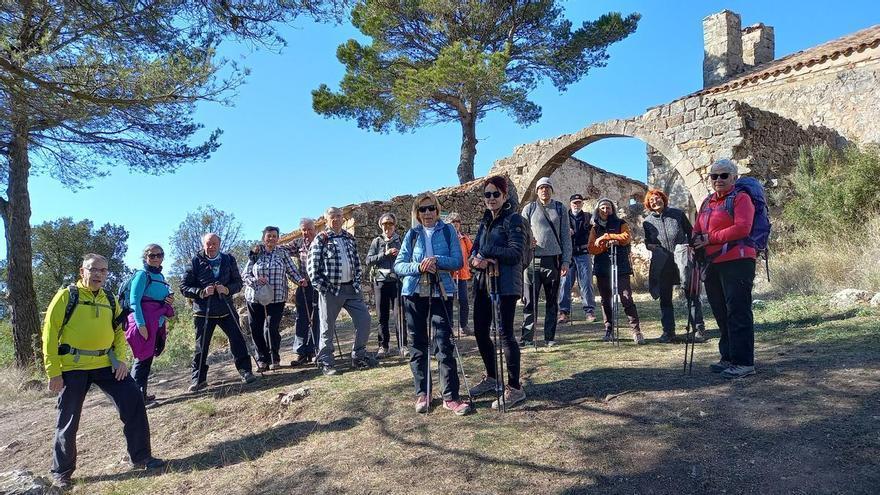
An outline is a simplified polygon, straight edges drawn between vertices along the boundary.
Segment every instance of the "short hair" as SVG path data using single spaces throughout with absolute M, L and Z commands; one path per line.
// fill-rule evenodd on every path
M 81 267 L 85 267 L 88 262 L 91 266 L 96 261 L 101 261 L 108 265 L 108 259 L 100 254 L 92 253 L 88 253 L 83 256 L 82 264 Z
M 457 222 L 461 223 L 461 217 L 459 213 L 457 212 L 450 212 L 446 217 L 446 222 L 449 223 Z
M 646 193 L 644 197 L 643 203 L 644 207 L 650 210 L 650 204 L 649 206 L 650 199 L 656 196 L 660 197 L 663 201 L 665 206 L 669 204 L 668 197 L 664 192 L 658 189 L 649 189 Z
M 164 249 L 159 245 L 154 243 L 150 243 L 144 247 L 142 255 L 143 258 L 146 259 L 150 253 L 150 251 L 157 248 L 163 251 L 164 253 Z
M 218 241 L 222 241 L 219 235 L 215 233 L 211 232 L 208 233 L 205 233 L 201 238 L 203 244 L 209 239 L 212 237 L 217 237 Z
M 397 219 L 395 215 L 393 213 L 389 212 L 384 212 L 386 213 L 381 214 L 378 220 L 378 223 L 380 227 L 381 227 L 385 219 L 388 218 L 396 225 L 397 223 Z
M 427 199 L 431 201 L 436 208 L 439 217 L 441 207 L 440 203 L 437 197 L 433 193 L 429 192 L 425 192 L 416 196 L 415 200 L 414 200 L 411 212 L 413 225 L 422 224 L 418 216 L 418 211 L 420 203 Z
M 304 217 L 300 219 L 299 224 L 300 228 L 301 228 L 306 225 L 315 223 L 315 220 L 311 218 L 307 217 Z
M 738 166 L 733 160 L 725 158 L 716 160 L 709 168 L 710 171 L 714 166 L 728 172 L 735 176 L 738 176 Z
M 329 218 L 332 214 L 337 213 L 341 215 L 343 213 L 341 209 L 337 207 L 330 207 L 325 211 L 324 215 L 325 219 L 329 220 Z
M 506 196 L 508 193 L 508 183 L 506 178 L 502 176 L 494 175 L 496 176 L 490 176 L 484 179 L 482 187 L 484 190 L 490 183 L 494 186 L 501 192 Z
M 262 230 L 262 234 L 264 237 L 266 233 L 270 232 L 274 232 L 279 235 L 280 235 L 280 231 L 279 227 L 275 226 L 267 226 Z

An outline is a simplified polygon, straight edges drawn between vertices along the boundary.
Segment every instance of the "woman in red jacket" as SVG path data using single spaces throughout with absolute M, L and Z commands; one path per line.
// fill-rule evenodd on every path
M 752 303 L 752 293 L 755 270 L 756 250 L 745 243 L 751 231 L 755 209 L 750 197 L 744 193 L 734 195 L 732 217 L 725 205 L 727 197 L 733 193 L 738 174 L 736 163 L 727 159 L 721 159 L 712 164 L 709 171 L 709 178 L 714 193 L 709 196 L 702 206 L 694 226 L 694 248 L 703 250 L 707 267 L 704 281 L 707 296 L 720 331 L 719 349 L 721 357 L 719 362 L 710 366 L 712 371 L 721 373 L 725 378 L 738 378 L 754 374 L 754 333 Z

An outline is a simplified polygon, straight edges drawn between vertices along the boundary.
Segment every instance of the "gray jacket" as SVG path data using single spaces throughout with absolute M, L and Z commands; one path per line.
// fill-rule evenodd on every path
M 538 243 L 535 252 L 535 257 L 550 256 L 561 256 L 561 265 L 567 267 L 571 259 L 572 253 L 572 247 L 569 227 L 568 210 L 561 202 L 551 199 L 549 204 L 545 207 L 537 201 L 533 201 L 525 206 L 522 211 L 522 216 L 528 220 L 531 227 L 532 234 Z
M 647 214 L 643 223 L 643 227 L 645 234 L 645 244 L 652 253 L 651 263 L 649 273 L 649 290 L 654 297 L 659 297 L 659 286 L 662 280 L 668 277 L 672 278 L 665 283 L 682 284 L 686 290 L 686 283 L 689 279 L 690 270 L 687 247 L 690 241 L 692 231 L 692 227 L 685 213 L 679 209 L 666 207 L 660 215 L 653 212 Z M 665 267 L 669 263 L 674 263 L 675 268 Z

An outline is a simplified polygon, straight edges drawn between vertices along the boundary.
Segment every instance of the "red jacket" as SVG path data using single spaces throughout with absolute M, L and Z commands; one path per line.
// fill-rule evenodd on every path
M 694 235 L 708 233 L 708 244 L 706 248 L 706 255 L 710 258 L 717 255 L 711 262 L 718 263 L 740 259 L 756 258 L 755 248 L 735 242 L 747 238 L 751 230 L 754 218 L 755 209 L 750 197 L 746 193 L 737 194 L 734 200 L 734 214 L 732 219 L 724 207 L 725 199 L 729 193 L 719 197 L 717 193 L 713 193 L 703 208 L 699 213 L 693 229 Z

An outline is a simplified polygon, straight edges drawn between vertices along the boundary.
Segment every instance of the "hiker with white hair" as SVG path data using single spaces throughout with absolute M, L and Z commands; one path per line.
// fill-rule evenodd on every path
M 210 342 L 215 328 L 218 324 L 228 338 L 230 350 L 235 360 L 235 366 L 239 373 L 243 383 L 251 383 L 257 379 L 252 372 L 252 363 L 237 320 L 237 314 L 232 308 L 232 295 L 240 291 L 243 284 L 236 260 L 231 254 L 220 252 L 221 240 L 216 233 L 207 233 L 202 236 L 202 250 L 191 261 L 186 270 L 180 286 L 181 294 L 193 300 L 193 313 L 195 332 L 195 347 L 192 365 L 191 382 L 188 391 L 194 392 L 207 387 L 207 360 Z
M 309 278 L 319 293 L 320 330 L 318 351 L 316 362 L 325 376 L 336 375 L 333 341 L 336 331 L 336 320 L 341 310 L 345 309 L 354 323 L 355 333 L 351 353 L 351 365 L 357 369 L 366 369 L 376 365 L 375 359 L 367 354 L 366 348 L 369 338 L 371 319 L 361 291 L 362 277 L 362 270 L 355 237 L 342 228 L 343 222 L 343 212 L 339 208 L 331 207 L 325 213 L 326 229 L 317 235 L 312 243 L 307 265 Z
M 77 455 L 77 434 L 86 394 L 93 383 L 113 401 L 122 424 L 130 462 L 135 469 L 159 469 L 165 466 L 165 462 L 152 456 L 149 425 L 142 392 L 128 372 L 128 367 L 124 359 L 127 353 L 124 329 L 117 321 L 121 313 L 121 309 L 113 294 L 103 288 L 108 275 L 108 263 L 106 257 L 91 253 L 85 255 L 80 270 L 80 279 L 74 284 L 58 290 L 47 308 L 42 335 L 42 348 L 49 390 L 58 395 L 57 414 L 51 472 L 55 485 L 66 490 L 72 486 L 72 474 L 76 467 Z M 102 433 L 98 438 L 106 442 L 107 436 Z
M 693 245 L 701 256 L 705 271 L 704 282 L 706 293 L 720 332 L 719 347 L 720 361 L 709 367 L 714 372 L 720 373 L 726 378 L 740 378 L 754 374 L 754 322 L 752 308 L 752 292 L 756 266 L 757 249 L 748 242 L 755 218 L 756 207 L 748 194 L 737 194 L 734 187 L 738 177 L 738 168 L 732 160 L 722 158 L 711 165 L 708 174 L 713 193 L 708 196 L 701 207 L 695 223 Z M 733 194 L 732 208 L 727 208 L 728 198 Z
M 558 310 L 558 297 L 561 278 L 567 274 L 572 256 L 572 246 L 567 208 L 560 202 L 552 198 L 553 186 L 549 177 L 542 177 L 537 181 L 536 188 L 537 200 L 528 203 L 522 210 L 522 215 L 528 222 L 531 228 L 535 250 L 532 266 L 526 270 L 524 291 L 525 295 L 524 317 L 520 346 L 533 346 L 535 327 L 538 316 L 537 305 L 541 288 L 543 289 L 546 301 L 543 330 L 545 343 L 549 348 L 555 345 Z
M 299 222 L 301 236 L 288 243 L 279 244 L 279 248 L 284 249 L 294 261 L 297 269 L 304 282 L 297 285 L 295 295 L 296 317 L 293 350 L 297 357 L 289 364 L 293 367 L 308 364 L 314 359 L 317 348 L 319 325 L 318 295 L 308 278 L 307 270 L 308 260 L 311 244 L 315 237 L 315 219 L 304 217 Z
M 374 296 L 379 322 L 377 358 L 382 358 L 389 352 L 390 340 L 389 324 L 392 306 L 397 302 L 400 290 L 399 278 L 392 268 L 401 246 L 400 236 L 397 232 L 397 218 L 393 213 L 387 212 L 379 217 L 378 223 L 383 233 L 374 238 L 370 246 L 366 259 L 374 285 Z M 398 348 L 405 347 L 405 339 L 398 333 Z

